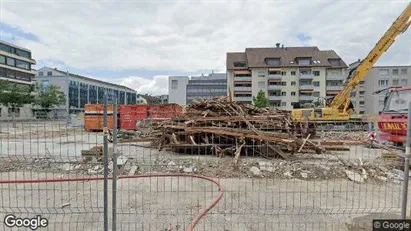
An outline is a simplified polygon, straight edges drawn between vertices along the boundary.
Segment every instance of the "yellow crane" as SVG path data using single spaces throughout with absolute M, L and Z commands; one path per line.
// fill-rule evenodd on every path
M 292 109 L 292 117 L 297 120 L 322 121 L 348 121 L 351 119 L 351 115 L 353 111 L 353 107 L 350 101 L 350 96 L 352 92 L 364 78 L 373 66 L 382 55 L 394 42 L 396 37 L 400 34 L 404 33 L 411 24 L 411 4 L 410 2 L 400 16 L 395 20 L 391 26 L 377 43 L 367 56 L 362 60 L 348 80 L 346 82 L 343 89 L 326 107 L 320 108 L 310 108 Z

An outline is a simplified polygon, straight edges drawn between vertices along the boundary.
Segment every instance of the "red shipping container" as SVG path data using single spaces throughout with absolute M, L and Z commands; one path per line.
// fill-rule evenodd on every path
M 118 122 L 118 126 L 120 129 L 129 130 L 135 130 L 136 126 L 137 120 L 146 119 L 147 117 L 148 109 L 148 105 L 123 105 L 119 107 Z

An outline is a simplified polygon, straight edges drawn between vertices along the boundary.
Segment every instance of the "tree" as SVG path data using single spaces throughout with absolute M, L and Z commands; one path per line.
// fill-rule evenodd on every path
M 257 108 L 261 108 L 268 107 L 269 106 L 269 102 L 267 97 L 265 96 L 265 92 L 262 90 L 260 90 L 257 95 L 257 97 L 253 97 L 254 106 L 259 107 Z
M 60 92 L 60 87 L 55 85 L 50 85 L 48 86 L 43 88 L 38 86 L 36 88 L 36 95 L 33 104 L 39 106 L 43 109 L 49 111 L 52 107 L 62 105 L 66 103 L 66 98 L 65 94 L 61 91 Z
M 31 85 L 14 83 L 9 81 L 4 80 L 0 80 L 0 105 L 2 105 L 10 109 L 11 109 L 13 121 L 13 127 L 16 127 L 15 117 L 16 109 L 26 104 L 30 104 L 33 102 L 32 91 L 33 93 L 33 88 Z

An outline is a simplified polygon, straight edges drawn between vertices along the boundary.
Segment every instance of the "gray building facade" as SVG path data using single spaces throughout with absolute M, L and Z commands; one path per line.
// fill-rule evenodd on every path
M 393 86 L 411 86 L 411 65 L 409 66 L 376 66 L 371 69 L 365 78 L 364 78 L 353 92 L 351 96 L 351 101 L 353 102 L 356 113 L 360 114 L 369 115 L 378 115 L 379 112 L 383 110 L 385 93 L 382 93 L 374 95 L 373 93 L 378 90 Z M 350 65 L 350 67 L 354 67 L 358 64 L 358 60 L 357 62 Z
M 31 51 L 25 48 L 0 40 L 0 80 L 7 81 L 9 82 L 9 84 L 17 85 L 22 88 L 32 89 L 32 85 L 35 83 L 34 79 L 36 71 L 32 69 L 32 66 L 36 64 L 36 62 L 32 57 Z M 8 108 L 4 106 L 0 106 L 0 118 L 7 118 L 13 115 L 20 119 L 33 118 L 31 107 L 31 105 L 26 105 L 19 108 Z
M 103 104 L 105 90 L 107 91 L 108 99 L 108 103 L 113 103 L 114 96 L 117 96 L 118 104 L 126 105 L 131 104 L 136 104 L 137 94 L 135 90 L 124 86 L 103 81 L 67 72 L 59 70 L 55 68 L 43 67 L 37 71 L 36 80 L 41 87 L 46 87 L 49 85 L 55 85 L 59 86 L 61 91 L 66 95 L 66 104 L 56 107 L 53 111 L 59 116 L 63 116 L 67 115 L 67 111 L 70 113 L 80 112 L 84 110 L 84 104 Z
M 213 73 L 208 76 L 193 77 L 189 80 L 187 85 L 186 100 L 186 104 L 191 104 L 194 99 L 210 99 L 221 96 L 227 96 L 227 79 L 225 73 Z

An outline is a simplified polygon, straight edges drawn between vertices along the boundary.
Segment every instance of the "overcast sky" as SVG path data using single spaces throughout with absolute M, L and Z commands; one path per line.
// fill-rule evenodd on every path
M 140 93 L 163 94 L 167 93 L 167 75 L 186 75 L 207 74 L 213 70 L 217 72 L 225 72 L 226 52 L 243 51 L 247 47 L 273 47 L 278 42 L 288 46 L 317 46 L 321 49 L 333 49 L 348 63 L 364 58 L 392 23 L 406 7 L 409 1 L 392 0 L 354 1 L 316 1 L 312 0 L 274 1 L 257 0 L 253 1 L 211 1 L 108 1 L 76 0 L 52 1 L 48 0 L 12 1 L 0 0 L 0 38 L 31 49 L 37 62 L 36 69 L 46 66 L 59 68 L 88 76 L 126 85 L 135 89 Z M 411 28 L 406 33 L 402 34 L 380 60 L 378 65 L 411 65 Z

